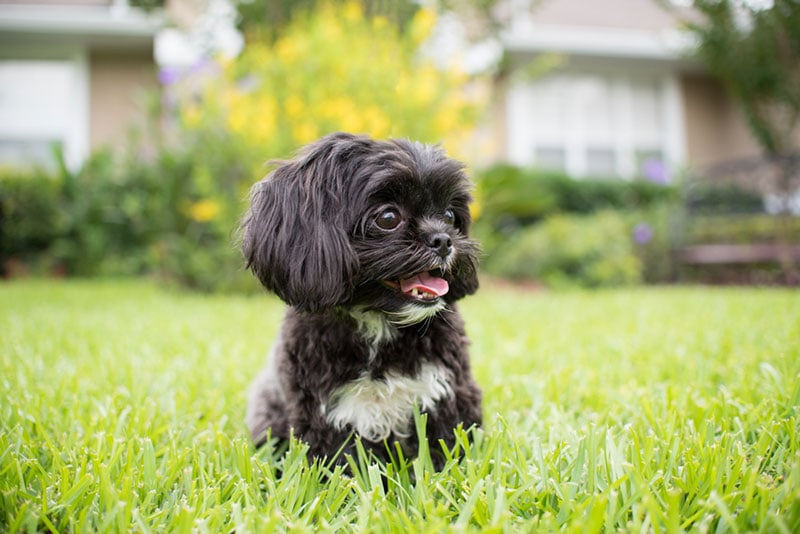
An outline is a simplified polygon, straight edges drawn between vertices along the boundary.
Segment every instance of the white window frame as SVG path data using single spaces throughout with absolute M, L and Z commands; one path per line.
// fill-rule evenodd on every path
M 90 154 L 90 68 L 87 48 L 78 46 L 58 50 L 47 47 L 29 47 L 5 46 L 0 54 L 0 61 L 23 62 L 47 61 L 62 62 L 67 65 L 71 73 L 69 84 L 65 89 L 69 95 L 70 105 L 66 111 L 66 127 L 55 140 L 61 143 L 65 164 L 69 170 L 77 170 Z M 13 138 L 16 134 L 22 139 L 53 139 L 52 133 L 47 131 L 38 131 L 34 127 L 18 133 L 11 130 L 2 130 L 2 136 Z
M 636 153 L 640 150 L 656 150 L 663 155 L 664 163 L 674 169 L 685 165 L 686 151 L 685 147 L 686 137 L 682 95 L 678 75 L 672 72 L 616 68 L 604 69 L 563 70 L 553 75 L 568 80 L 586 76 L 609 80 L 613 98 L 617 108 L 609 111 L 616 114 L 608 145 L 601 146 L 613 149 L 616 161 L 617 175 L 627 180 L 640 175 L 641 169 L 637 168 Z M 510 85 L 507 99 L 506 120 L 508 135 L 508 159 L 515 164 L 529 166 L 537 164 L 535 153 L 537 148 L 565 148 L 565 172 L 575 177 L 588 176 L 587 155 L 589 148 L 599 147 L 583 125 L 579 108 L 570 108 L 568 122 L 570 127 L 548 140 L 547 134 L 537 131 L 535 114 L 531 101 L 534 96 L 536 83 L 547 83 L 547 76 L 539 80 L 516 80 Z M 654 146 L 638 142 L 634 127 L 632 91 L 633 84 L 643 80 L 654 80 L 658 88 L 660 124 L 660 134 Z

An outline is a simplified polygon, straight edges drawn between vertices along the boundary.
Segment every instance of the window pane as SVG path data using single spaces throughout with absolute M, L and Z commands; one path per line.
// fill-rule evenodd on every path
M 34 137 L 61 138 L 69 127 L 69 112 L 74 106 L 71 100 L 71 90 L 74 73 L 70 63 L 59 61 L 0 61 L 0 135 L 13 138 L 20 135 Z
M 655 82 L 637 81 L 632 83 L 631 89 L 632 99 L 632 111 L 634 132 L 640 139 L 645 138 L 649 140 L 658 140 L 661 138 L 663 122 L 661 106 L 661 93 L 658 86 Z
M 579 106 L 586 137 L 591 140 L 606 139 L 613 133 L 615 119 L 612 98 L 609 81 L 605 78 L 597 76 L 582 76 L 576 80 L 575 92 L 577 98 L 574 104 Z
M 532 86 L 531 99 L 531 125 L 539 137 L 543 135 L 563 138 L 570 127 L 568 111 L 571 79 L 561 76 L 552 76 L 538 82 Z
M 537 147 L 535 150 L 535 163 L 537 167 L 550 170 L 564 170 L 565 168 L 566 158 L 565 149 L 556 147 Z
M 75 109 L 73 90 L 75 74 L 73 65 L 65 61 L 0 61 L 0 164 L 42 164 L 55 167 L 52 148 L 54 144 L 62 144 L 68 138 L 73 125 L 70 119 Z
M 51 170 L 55 169 L 56 163 L 55 154 L 61 143 L 57 140 L 45 140 L 47 139 L 30 140 L 4 139 L 0 138 L 0 164 L 7 165 L 39 165 Z
M 587 174 L 592 176 L 607 177 L 618 175 L 616 156 L 613 149 L 609 148 L 589 148 L 587 151 Z

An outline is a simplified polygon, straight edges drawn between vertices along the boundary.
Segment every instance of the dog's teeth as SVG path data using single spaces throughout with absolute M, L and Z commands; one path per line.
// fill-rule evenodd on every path
M 407 292 L 407 295 L 413 298 L 420 300 L 435 300 L 437 297 L 437 295 L 424 290 L 420 290 L 419 288 L 414 288 Z

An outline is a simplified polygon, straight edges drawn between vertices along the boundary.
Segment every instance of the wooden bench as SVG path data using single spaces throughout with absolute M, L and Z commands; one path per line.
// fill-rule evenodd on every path
M 786 210 L 794 214 L 796 198 L 800 189 L 800 151 L 783 155 L 771 155 L 728 161 L 701 170 L 692 176 L 685 189 L 683 218 L 678 231 L 683 233 L 674 242 L 677 246 L 673 251 L 673 257 L 677 264 L 679 278 L 685 275 L 723 282 L 759 283 L 764 282 L 797 285 L 800 281 L 800 242 L 797 238 L 799 226 L 792 220 L 783 239 L 780 219 Z M 748 243 L 729 243 L 740 236 L 729 235 L 707 236 L 687 240 L 686 230 L 700 218 L 709 216 L 738 217 L 769 216 L 775 224 L 769 234 L 756 237 Z M 763 229 L 755 234 L 763 234 Z
M 756 263 L 779 262 L 787 254 L 796 261 L 800 261 L 800 246 L 793 246 L 787 247 L 771 243 L 737 245 L 735 244 L 707 244 L 684 246 L 676 252 L 678 260 L 686 264 L 706 265 L 715 264 L 739 264 Z

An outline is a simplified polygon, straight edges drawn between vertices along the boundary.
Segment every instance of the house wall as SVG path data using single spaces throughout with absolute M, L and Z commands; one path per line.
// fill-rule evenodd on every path
M 0 0 L 0 4 L 15 4 L 22 5 L 26 4 L 39 6 L 44 5 L 65 5 L 69 6 L 80 5 L 108 5 L 112 3 L 112 0 Z
M 141 127 L 145 125 L 146 115 L 147 99 L 152 97 L 158 88 L 157 74 L 151 49 L 146 51 L 125 53 L 111 53 L 93 52 L 90 56 L 90 144 L 92 149 L 108 145 L 121 145 L 132 127 Z
M 548 76 L 526 82 L 528 90 L 517 81 L 497 89 L 507 98 L 496 105 L 506 108 L 495 125 L 506 134 L 499 137 L 499 158 L 522 164 L 541 164 L 531 150 L 564 144 L 568 152 L 580 157 L 567 158 L 566 170 L 577 175 L 592 170 L 580 156 L 590 148 L 596 152 L 602 138 L 591 139 L 587 128 L 605 132 L 615 146 L 619 175 L 634 176 L 630 147 L 638 150 L 648 144 L 673 168 L 688 166 L 701 170 L 717 164 L 761 155 L 762 151 L 738 105 L 718 82 L 709 75 L 700 63 L 686 55 L 692 44 L 679 29 L 679 18 L 697 16 L 686 7 L 663 8 L 657 1 L 641 0 L 522 0 L 519 4 L 531 7 L 514 19 L 505 44 L 515 67 L 540 54 L 555 52 L 565 59 L 558 70 L 574 78 L 563 83 L 561 89 L 547 91 Z M 556 131 L 567 123 L 574 124 L 561 144 L 543 137 L 540 125 L 557 108 L 574 109 L 584 107 L 571 120 L 568 113 L 552 123 Z M 635 103 L 643 95 L 660 103 L 660 115 L 642 129 L 635 124 L 646 109 Z M 608 97 L 597 97 L 592 105 L 580 86 L 585 81 L 603 91 Z M 656 89 L 647 96 L 648 76 L 654 81 Z M 609 120 L 602 121 L 598 109 L 608 110 Z
M 743 114 L 726 92 L 720 83 L 707 76 L 696 74 L 689 74 L 682 77 L 681 84 L 684 101 L 688 161 L 695 167 L 703 168 L 726 161 L 760 155 L 762 151 L 749 129 Z
M 652 0 L 545 0 L 537 1 L 533 0 L 532 4 L 534 21 L 539 24 L 546 25 L 582 26 L 595 27 L 624 28 L 640 30 L 662 30 L 674 27 L 674 18 Z

